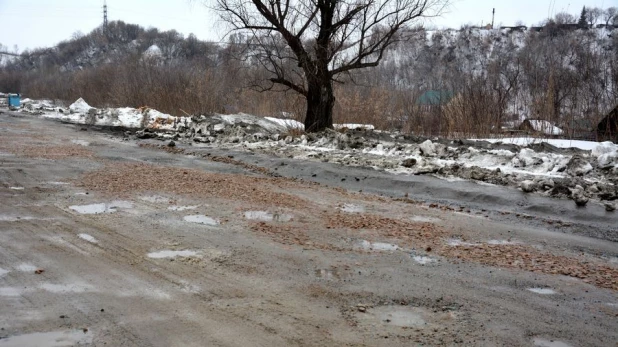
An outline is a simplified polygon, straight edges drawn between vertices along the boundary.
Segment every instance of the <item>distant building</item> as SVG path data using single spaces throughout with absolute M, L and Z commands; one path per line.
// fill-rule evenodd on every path
M 521 124 L 518 129 L 527 133 L 531 135 L 541 136 L 555 138 L 561 137 L 564 135 L 564 131 L 554 125 L 550 122 L 545 120 L 541 120 L 525 119 Z
M 596 131 L 597 131 L 597 137 L 598 141 L 613 141 L 614 143 L 618 143 L 618 104 L 598 123 Z
M 574 119 L 563 124 L 561 128 L 565 131 L 565 136 L 571 139 L 582 140 L 596 140 L 596 123 L 589 119 Z
M 420 96 L 416 101 L 416 105 L 420 107 L 423 111 L 431 111 L 444 106 L 448 104 L 452 100 L 455 95 L 454 92 L 445 90 L 429 90 L 420 95 Z

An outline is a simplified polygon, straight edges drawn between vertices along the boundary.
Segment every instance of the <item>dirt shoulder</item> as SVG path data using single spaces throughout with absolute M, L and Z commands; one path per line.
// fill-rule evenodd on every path
M 53 340 L 63 339 L 74 345 L 195 346 L 211 345 L 330 346 L 414 345 L 543 346 L 555 340 L 571 346 L 613 345 L 618 339 L 618 244 L 612 240 L 611 220 L 579 219 L 577 213 L 560 213 L 560 209 L 524 213 L 525 207 L 466 200 L 431 198 L 432 193 L 407 182 L 410 192 L 392 194 L 403 180 L 383 173 L 361 175 L 362 169 L 205 149 L 162 150 L 98 132 L 36 119 L 0 115 L 0 346 L 31 345 L 53 346 Z M 435 194 L 467 190 L 466 183 L 451 182 Z

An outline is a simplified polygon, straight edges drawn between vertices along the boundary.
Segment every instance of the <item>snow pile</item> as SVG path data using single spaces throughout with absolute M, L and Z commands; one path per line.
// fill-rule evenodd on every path
M 285 119 L 270 117 L 264 117 L 265 119 L 291 130 L 294 129 L 300 130 L 304 130 L 304 124 L 298 121 L 291 119 Z
M 618 145 L 614 144 L 611 142 L 603 142 L 597 146 L 591 151 L 591 155 L 597 158 L 597 164 L 599 168 L 604 169 L 618 168 Z
M 333 124 L 333 128 L 337 130 L 349 129 L 350 130 L 375 130 L 375 129 L 374 125 L 368 124 L 347 123 L 343 123 L 345 124 Z
M 87 113 L 93 108 L 89 105 L 88 105 L 81 97 L 69 106 L 69 110 L 73 113 Z

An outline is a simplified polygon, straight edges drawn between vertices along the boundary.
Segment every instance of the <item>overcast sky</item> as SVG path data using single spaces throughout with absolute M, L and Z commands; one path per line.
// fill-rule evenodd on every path
M 48 47 L 70 38 L 76 32 L 88 33 L 102 23 L 102 10 L 103 0 L 0 0 L 0 43 L 13 51 L 16 44 L 20 52 L 27 48 Z M 193 33 L 200 39 L 219 41 L 225 33 L 225 28 L 218 22 L 212 12 L 203 6 L 202 0 L 107 0 L 109 21 L 118 20 L 138 24 L 144 27 L 154 27 L 164 30 L 174 29 L 186 35 Z M 457 28 L 464 24 L 486 24 L 490 22 L 492 8 L 496 8 L 495 24 L 512 25 L 520 19 L 527 25 L 537 24 L 552 14 L 563 11 L 578 15 L 583 5 L 602 7 L 618 6 L 618 0 L 452 0 L 452 4 L 447 13 L 429 23 L 439 27 L 452 27 Z

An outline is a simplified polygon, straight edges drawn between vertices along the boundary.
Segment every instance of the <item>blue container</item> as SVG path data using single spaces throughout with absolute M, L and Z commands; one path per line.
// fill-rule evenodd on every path
M 8 106 L 11 107 L 19 108 L 20 106 L 20 94 L 8 94 Z

